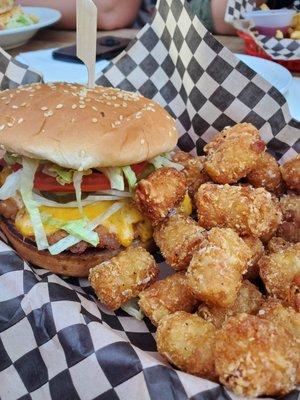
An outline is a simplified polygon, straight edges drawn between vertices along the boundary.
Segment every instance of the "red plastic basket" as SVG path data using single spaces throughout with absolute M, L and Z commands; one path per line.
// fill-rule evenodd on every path
M 237 31 L 237 34 L 244 40 L 245 46 L 245 50 L 246 54 L 263 58 L 276 62 L 282 65 L 291 71 L 296 72 L 300 72 L 300 60 L 293 60 L 289 61 L 283 60 L 275 60 L 270 57 L 262 48 L 258 46 L 251 36 L 246 33 L 241 31 Z

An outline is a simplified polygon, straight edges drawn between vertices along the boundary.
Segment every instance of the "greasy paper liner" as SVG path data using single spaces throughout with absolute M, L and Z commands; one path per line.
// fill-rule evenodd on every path
M 282 60 L 291 61 L 300 60 L 300 40 L 296 40 L 288 38 L 278 39 L 259 34 L 258 35 L 253 33 L 254 24 L 249 21 L 244 20 L 244 13 L 251 11 L 256 7 L 255 0 L 228 0 L 225 16 L 225 21 L 232 24 L 237 30 L 245 33 L 253 39 L 255 43 L 267 53 L 273 60 Z M 300 10 L 300 2 L 299 5 L 293 5 L 298 10 Z
M 96 300 L 87 280 L 83 279 L 59 277 L 45 270 L 33 268 L 26 263 L 1 238 L 0 250 L 0 398 L 5 400 L 16 399 L 43 399 L 159 400 L 184 399 L 203 400 L 212 399 L 225 400 L 238 398 L 218 384 L 181 372 L 166 364 L 156 352 L 155 329 L 148 320 L 138 321 L 122 311 L 111 312 Z M 291 118 L 286 102 L 282 95 L 219 43 L 191 13 L 187 5 L 181 0 L 161 0 L 153 22 L 142 29 L 126 51 L 110 63 L 98 80 L 98 84 L 110 85 L 137 91 L 157 101 L 173 115 L 180 133 L 179 147 L 190 152 L 201 154 L 203 145 L 225 126 L 244 121 L 252 122 L 258 127 L 271 152 L 281 161 L 299 153 L 300 123 Z M 9 57 L 5 52 L 0 52 L 1 85 L 2 89 L 41 80 L 41 76 Z M 295 391 L 284 398 L 288 400 L 296 400 L 300 392 Z M 167 268 L 157 253 L 156 257 L 163 274 Z

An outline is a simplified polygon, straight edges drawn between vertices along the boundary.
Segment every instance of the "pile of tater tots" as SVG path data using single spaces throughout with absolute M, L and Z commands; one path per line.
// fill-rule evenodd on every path
M 204 147 L 205 156 L 195 156 L 179 151 L 172 154 L 173 161 L 185 167 L 181 171 L 171 168 L 160 168 L 137 183 L 133 198 L 139 210 L 152 223 L 154 240 L 167 263 L 175 272 L 158 282 L 159 269 L 152 255 L 141 247 L 130 247 L 115 257 L 91 269 L 89 279 L 100 301 L 111 309 L 116 309 L 137 296 L 139 307 L 157 328 L 156 338 L 158 351 L 175 367 L 189 373 L 221 383 L 238 395 L 251 396 L 279 396 L 289 393 L 300 381 L 300 155 L 279 166 L 275 158 L 267 152 L 258 130 L 250 123 L 241 123 L 231 127 L 227 127 Z M 178 206 L 189 195 L 193 210 L 192 215 L 186 215 Z

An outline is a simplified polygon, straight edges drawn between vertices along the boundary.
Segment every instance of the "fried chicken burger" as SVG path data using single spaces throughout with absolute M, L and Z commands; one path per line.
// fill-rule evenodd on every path
M 152 240 L 152 227 L 136 207 L 132 199 L 135 186 L 140 179 L 162 166 L 175 167 L 168 154 L 176 146 L 178 135 L 173 119 L 157 104 L 138 94 L 126 92 L 118 89 L 99 87 L 88 89 L 80 85 L 60 83 L 46 84 L 38 83 L 0 92 L 0 143 L 4 156 L 1 162 L 0 185 L 0 199 L 1 229 L 19 255 L 29 262 L 57 273 L 70 276 L 88 276 L 88 269 L 113 256 L 121 250 L 137 242 L 147 248 Z

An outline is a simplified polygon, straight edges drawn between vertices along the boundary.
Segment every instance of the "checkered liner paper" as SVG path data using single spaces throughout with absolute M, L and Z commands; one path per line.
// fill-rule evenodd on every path
M 71 278 L 64 279 L 44 270 L 33 268 L 25 263 L 6 245 L 3 237 L 0 248 L 0 398 L 4 400 L 21 399 L 48 400 L 83 399 L 120 400 L 205 400 L 209 399 L 228 400 L 237 398 L 219 385 L 174 369 L 165 363 L 156 352 L 154 328 L 148 320 L 138 321 L 122 311 L 111 312 L 97 302 L 87 280 Z M 271 151 L 281 160 L 295 155 L 299 151 L 300 139 L 300 123 L 291 119 L 286 102 L 280 93 L 239 60 L 218 42 L 190 12 L 187 5 L 181 0 L 161 0 L 153 22 L 142 29 L 126 51 L 108 65 L 97 84 L 114 86 L 129 90 L 137 90 L 144 95 L 157 101 L 172 114 L 181 133 L 179 147 L 187 151 L 201 153 L 203 145 L 225 126 L 242 121 L 250 121 L 259 128 Z M 12 87 L 31 81 L 38 81 L 42 78 L 1 51 L 0 64 L 2 88 Z M 296 391 L 287 396 L 285 400 L 297 400 L 300 392 Z M 163 265 L 161 258 L 157 254 L 158 264 Z
M 251 11 L 256 8 L 256 4 L 255 0 L 228 0 L 225 15 L 225 21 L 233 25 L 238 30 L 246 33 L 251 36 L 258 46 L 262 48 L 273 60 L 300 60 L 300 40 L 295 40 L 287 38 L 278 40 L 274 37 L 269 37 L 259 34 L 254 34 L 251 29 L 255 25 L 251 22 L 244 19 L 245 13 Z M 298 0 L 294 2 L 294 8 L 300 12 L 300 1 Z

